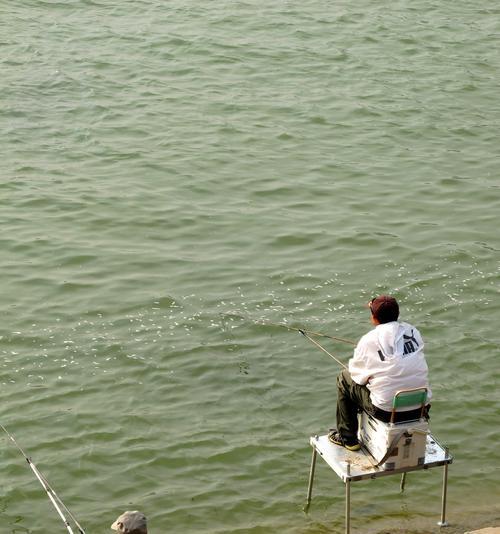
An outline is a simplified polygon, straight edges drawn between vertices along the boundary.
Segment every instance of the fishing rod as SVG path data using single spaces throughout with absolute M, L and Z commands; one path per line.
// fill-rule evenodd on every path
M 50 500 L 67 529 L 70 534 L 75 534 L 64 514 L 60 507 L 62 507 L 77 526 L 79 534 L 85 534 L 85 532 L 74 516 L 51 487 L 46 479 L 38 469 L 36 466 L 19 445 L 14 438 L 0 422 L 0 427 L 14 444 L 24 457 L 35 475 L 47 493 Z
M 298 329 L 300 333 L 316 346 L 328 355 L 344 368 L 347 369 L 346 365 L 327 350 L 319 343 L 310 337 L 305 330 Z
M 326 334 L 318 332 L 307 330 L 303 328 L 294 327 L 287 325 L 283 323 L 277 323 L 261 319 L 254 319 L 242 316 L 236 313 L 224 313 L 221 315 L 228 316 L 235 316 L 241 319 L 248 320 L 257 324 L 268 326 L 274 326 L 284 328 L 293 331 L 299 332 L 304 335 L 306 334 L 315 336 L 328 338 L 337 341 L 341 342 L 355 346 L 357 343 L 354 341 L 349 339 L 333 336 Z

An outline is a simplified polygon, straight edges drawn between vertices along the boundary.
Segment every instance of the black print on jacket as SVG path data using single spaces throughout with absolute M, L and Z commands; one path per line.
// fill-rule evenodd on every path
M 415 338 L 413 334 L 413 330 L 412 328 L 411 335 L 412 336 L 403 335 L 404 340 L 404 355 L 414 352 L 419 345 Z

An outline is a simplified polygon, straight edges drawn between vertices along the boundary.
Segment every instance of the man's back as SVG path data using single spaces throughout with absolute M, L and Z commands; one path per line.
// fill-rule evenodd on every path
M 417 328 L 407 323 L 395 321 L 377 325 L 377 326 L 361 338 L 349 363 L 349 371 L 354 381 L 361 385 L 366 385 L 370 391 L 372 403 L 380 409 L 388 411 L 392 410 L 392 401 L 396 392 L 400 390 L 421 387 L 427 387 L 429 400 L 431 396 L 428 379 L 428 369 L 423 350 L 424 342 Z

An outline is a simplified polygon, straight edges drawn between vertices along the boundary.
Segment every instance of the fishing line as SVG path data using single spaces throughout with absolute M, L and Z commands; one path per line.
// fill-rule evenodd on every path
M 232 316 L 241 319 L 250 321 L 256 324 L 267 326 L 274 326 L 284 328 L 286 329 L 320 337 L 323 337 L 355 346 L 357 344 L 355 341 L 348 339 L 334 336 L 318 332 L 307 330 L 303 328 L 294 327 L 287 325 L 283 323 L 276 323 L 262 319 L 255 319 L 243 316 L 239 314 L 235 313 L 222 313 L 221 315 L 229 317 Z
M 19 445 L 14 438 L 0 422 L 0 427 L 10 439 L 26 460 L 35 475 L 45 490 L 50 500 L 67 529 L 70 534 L 74 534 L 74 532 L 60 507 L 62 507 L 75 524 L 77 526 L 79 534 L 85 534 L 85 532 L 74 516 L 51 487 L 46 479 L 38 469 L 36 466 Z
M 264 320 L 258 320 L 246 317 L 236 313 L 222 313 L 223 316 L 235 316 L 241 319 L 248 320 L 257 324 L 272 326 L 276 326 L 288 329 L 288 330 L 297 331 L 300 333 L 321 350 L 328 355 L 340 365 L 344 368 L 347 369 L 346 365 L 332 354 L 319 343 L 310 336 L 312 335 L 319 336 L 350 344 L 351 345 L 356 345 L 357 343 L 351 340 L 316 332 L 311 331 L 301 328 L 294 327 L 281 323 L 275 323 Z

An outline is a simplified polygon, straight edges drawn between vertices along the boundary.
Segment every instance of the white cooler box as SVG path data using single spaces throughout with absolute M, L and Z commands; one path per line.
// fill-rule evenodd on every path
M 427 420 L 421 419 L 415 421 L 395 424 L 382 422 L 363 412 L 359 416 L 359 424 L 358 439 L 370 453 L 377 462 L 381 462 L 391 446 L 393 446 L 391 453 L 380 466 L 385 470 L 391 470 L 424 464 L 427 436 L 430 432 Z

